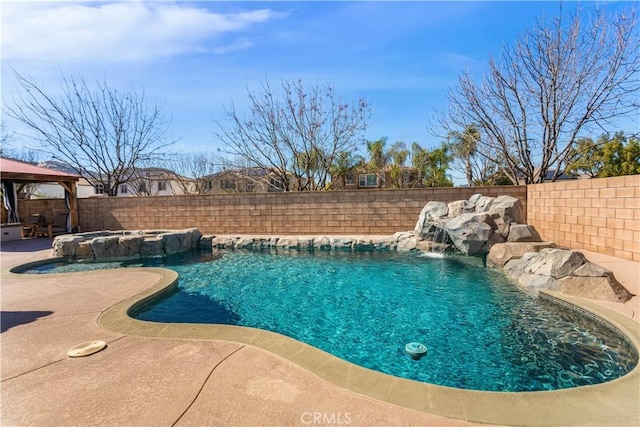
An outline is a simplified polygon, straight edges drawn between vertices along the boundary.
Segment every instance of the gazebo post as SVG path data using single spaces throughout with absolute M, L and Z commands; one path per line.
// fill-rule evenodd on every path
M 76 181 L 58 181 L 58 184 L 62 186 L 69 194 L 69 212 L 71 224 L 71 229 L 73 233 L 79 231 L 79 225 L 78 206 Z

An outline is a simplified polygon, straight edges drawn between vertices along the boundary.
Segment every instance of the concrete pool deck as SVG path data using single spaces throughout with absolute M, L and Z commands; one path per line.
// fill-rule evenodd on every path
M 140 334 L 115 331 L 142 325 L 129 323 L 118 314 L 118 307 L 126 307 L 135 295 L 172 281 L 172 273 L 165 270 L 100 271 L 88 273 L 33 276 L 17 275 L 7 272 L 12 266 L 48 257 L 50 240 L 34 239 L 2 245 L 2 335 L 2 425 L 319 425 L 471 425 L 464 421 L 406 408 L 383 401 L 390 397 L 405 394 L 404 381 L 397 381 L 388 387 L 372 382 L 369 390 L 388 390 L 377 399 L 337 386 L 344 378 L 330 378 L 335 364 L 318 359 L 314 362 L 325 378 L 256 345 L 225 339 L 202 339 L 198 327 L 183 325 L 177 328 L 161 326 L 155 333 Z M 597 402 L 591 402 L 597 415 L 591 418 L 593 424 L 637 425 L 640 421 L 637 391 L 622 395 L 601 393 Z M 105 340 L 109 346 L 92 357 L 73 359 L 67 357 L 67 351 L 76 344 L 96 339 Z M 540 415 L 537 424 L 571 425 L 566 415 L 530 407 Z M 455 391 L 441 397 L 451 408 L 452 416 L 464 417 L 468 409 Z M 637 327 L 637 307 L 629 309 L 627 304 L 609 308 L 633 317 Z M 290 340 L 270 336 L 271 345 L 291 346 Z M 615 267 L 638 270 L 638 264 L 630 263 Z M 520 407 L 532 406 L 524 393 Z M 504 394 L 493 394 L 498 407 Z M 495 409 L 490 406 L 482 409 L 490 414 Z M 289 359 L 303 353 L 294 351 Z M 357 376 L 358 368 L 348 376 Z

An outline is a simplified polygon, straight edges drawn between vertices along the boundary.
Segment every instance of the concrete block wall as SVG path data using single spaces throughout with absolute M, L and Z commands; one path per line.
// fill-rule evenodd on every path
M 355 190 L 308 193 L 224 194 L 218 195 L 79 199 L 80 226 L 82 231 L 197 227 L 205 234 L 390 234 L 398 231 L 412 230 L 422 207 L 430 200 L 448 202 L 469 198 L 472 194 L 481 193 L 490 196 L 509 194 L 521 200 L 527 213 L 527 222 L 535 226 L 544 239 L 575 249 L 582 249 L 640 262 L 640 175 L 620 177 L 558 182 L 524 186 L 457 188 L 438 188 L 395 190 Z M 33 213 L 43 213 L 49 218 L 66 211 L 64 200 L 19 201 L 20 216 L 24 218 Z
M 527 186 L 528 223 L 534 225 L 543 238 L 573 249 L 583 249 L 634 261 L 640 262 L 640 175 L 538 184 Z
M 132 197 L 78 199 L 81 231 L 136 229 L 175 229 L 198 227 L 204 234 L 276 234 L 280 235 L 321 234 L 392 234 L 398 231 L 413 230 L 421 210 L 428 201 L 440 201 L 449 202 L 468 198 L 477 192 L 488 196 L 511 195 L 520 199 L 526 209 L 526 186 L 505 186 L 503 187 L 435 188 L 396 190 L 356 190 L 321 192 L 226 194 L 196 196 Z M 20 201 L 21 216 L 23 211 L 42 212 L 45 208 L 43 200 Z

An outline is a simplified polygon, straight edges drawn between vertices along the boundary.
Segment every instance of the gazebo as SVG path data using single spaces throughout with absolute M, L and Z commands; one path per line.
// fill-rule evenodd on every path
M 67 223 L 67 232 L 77 231 L 79 222 L 78 211 L 77 188 L 76 183 L 81 178 L 80 176 L 40 167 L 24 162 L 0 157 L 0 177 L 2 188 L 4 206 L 7 211 L 7 223 L 16 223 L 20 222 L 17 199 L 18 192 L 26 185 L 30 183 L 43 183 L 56 182 L 64 188 L 65 192 L 65 199 L 69 213 L 69 219 Z

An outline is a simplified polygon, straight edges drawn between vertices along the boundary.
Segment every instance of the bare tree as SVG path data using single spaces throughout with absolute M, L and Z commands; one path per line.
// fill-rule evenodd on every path
M 468 72 L 460 77 L 457 87 L 449 91 L 449 111 L 438 119 L 448 132 L 463 129 L 470 123 L 476 123 L 486 138 L 482 138 L 480 145 L 486 145 L 487 151 L 498 153 L 506 172 L 514 182 L 520 178 L 526 183 L 543 182 L 550 170 L 555 169 L 551 179 L 555 180 L 567 166 L 572 148 L 583 131 L 592 131 L 594 127 L 604 128 L 620 117 L 637 114 L 640 64 L 640 45 L 634 13 L 608 16 L 598 10 L 588 23 L 580 17 L 580 12 L 569 18 L 560 10 L 560 15 L 551 22 L 541 19 L 512 46 L 504 48 L 499 62 L 490 58 L 488 74 L 477 83 Z
M 135 177 L 135 170 L 138 164 L 158 158 L 171 143 L 165 140 L 168 124 L 164 118 L 161 105 L 147 103 L 144 91 L 126 90 L 120 91 L 110 88 L 105 81 L 96 81 L 92 88 L 84 78 L 62 77 L 59 97 L 47 91 L 32 80 L 15 73 L 22 90 L 4 107 L 7 114 L 32 129 L 43 150 L 49 152 L 55 159 L 71 165 L 84 178 L 95 184 L 100 183 L 110 196 L 115 196 L 120 185 L 128 182 Z
M 0 156 L 17 160 L 29 163 L 36 163 L 42 159 L 42 154 L 28 147 L 14 147 L 15 135 L 15 131 L 10 131 L 6 123 L 0 121 Z
M 9 152 L 9 147 L 13 137 L 13 134 L 9 132 L 7 127 L 4 122 L 0 122 L 0 155 L 6 157 Z
M 167 160 L 166 167 L 170 170 L 174 172 L 174 179 L 178 186 L 182 194 L 206 194 L 210 189 L 207 183 L 207 177 L 220 171 L 223 161 L 210 153 L 201 152 L 199 153 L 191 153 L 174 156 Z
M 219 129 L 217 135 L 226 146 L 225 152 L 253 166 L 271 171 L 283 184 L 285 191 L 319 190 L 325 188 L 330 178 L 330 169 L 340 151 L 355 151 L 361 142 L 371 109 L 363 98 L 350 104 L 340 99 L 331 85 L 304 85 L 301 79 L 295 82 L 282 81 L 280 93 L 274 92 L 268 82 L 263 83 L 259 92 L 248 91 L 249 103 L 249 114 L 241 118 L 233 105 L 226 112 L 225 116 L 228 126 L 216 121 Z

